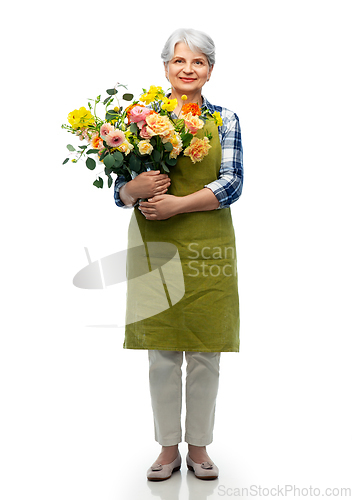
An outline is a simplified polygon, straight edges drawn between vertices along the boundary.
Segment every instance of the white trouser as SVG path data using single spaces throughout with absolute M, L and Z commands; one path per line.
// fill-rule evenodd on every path
M 164 446 L 170 446 L 182 442 L 181 414 L 182 400 L 182 375 L 181 366 L 183 362 L 183 351 L 148 350 L 149 362 L 149 377 L 151 398 L 154 420 L 155 440 Z M 199 446 L 205 446 L 212 443 L 215 414 L 216 400 L 219 382 L 219 374 L 220 352 L 192 352 L 186 351 L 185 355 L 187 363 L 186 376 L 186 404 L 185 441 L 189 444 Z

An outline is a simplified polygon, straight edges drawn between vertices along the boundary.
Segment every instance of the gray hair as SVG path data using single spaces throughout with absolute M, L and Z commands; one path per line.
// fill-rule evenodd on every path
M 207 58 L 210 68 L 215 64 L 215 45 L 210 36 L 203 32 L 192 29 L 178 29 L 171 34 L 166 43 L 161 54 L 162 61 L 167 64 L 174 56 L 175 45 L 182 42 L 187 44 L 192 51 L 203 53 Z

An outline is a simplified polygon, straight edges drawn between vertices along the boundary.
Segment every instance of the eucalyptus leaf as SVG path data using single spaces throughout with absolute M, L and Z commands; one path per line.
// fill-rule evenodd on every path
M 115 165 L 116 167 L 120 167 L 123 164 L 124 158 L 123 154 L 119 151 L 115 151 L 113 154 L 115 161 Z
M 87 158 L 86 163 L 87 168 L 91 170 L 94 170 L 96 166 L 96 162 L 95 160 L 91 158 Z
M 132 123 L 130 126 L 130 130 L 133 134 L 137 134 L 138 132 L 138 127 L 136 123 Z
M 71 151 L 76 151 L 76 149 L 70 144 L 68 144 L 67 147 L 68 150 Z
M 95 154 L 99 152 L 99 149 L 88 149 L 90 150 L 86 151 L 86 154 Z
M 98 188 L 103 188 L 103 180 L 100 176 L 99 179 L 93 182 L 93 185 L 97 187 Z
M 113 180 L 111 176 L 109 176 L 108 179 L 108 187 L 110 188 L 113 182 Z
M 105 120 L 106 118 L 107 122 L 109 120 L 116 120 L 118 117 L 118 113 L 116 111 L 112 110 L 108 110 L 106 114 Z
M 63 162 L 62 164 L 64 165 L 65 164 L 69 161 L 69 158 L 66 158 Z
M 165 161 L 167 165 L 171 166 L 175 166 L 177 162 L 177 159 L 175 158 L 167 158 Z
M 125 93 L 122 98 L 127 101 L 131 101 L 133 98 L 134 97 L 133 94 L 127 93 Z
M 111 95 L 109 96 L 117 94 L 118 91 L 115 89 L 108 89 L 107 91 L 106 89 L 107 94 Z
M 112 154 L 108 154 L 104 159 L 104 165 L 109 168 L 113 167 L 114 163 L 115 163 L 115 159 L 113 155 Z
M 173 149 L 173 145 L 169 142 L 168 142 L 164 144 L 164 149 L 169 152 L 171 152 Z
M 164 162 L 165 161 L 161 162 L 161 166 L 162 166 L 165 172 L 170 172 L 170 171 Z
M 157 162 L 159 162 L 161 159 L 161 153 L 156 149 L 154 149 L 152 153 L 153 159 Z
M 141 167 L 141 161 L 135 154 L 131 154 L 133 155 L 130 158 L 130 164 L 129 162 L 130 169 L 136 172 L 140 172 L 139 171 Z

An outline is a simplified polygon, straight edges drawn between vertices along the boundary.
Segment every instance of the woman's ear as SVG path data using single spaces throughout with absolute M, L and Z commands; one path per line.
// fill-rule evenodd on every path
M 210 68 L 208 74 L 207 82 L 208 81 L 210 80 L 210 77 L 214 68 L 214 63 Z
M 168 63 L 165 63 L 164 61 L 165 76 L 168 81 L 169 81 L 169 74 Z

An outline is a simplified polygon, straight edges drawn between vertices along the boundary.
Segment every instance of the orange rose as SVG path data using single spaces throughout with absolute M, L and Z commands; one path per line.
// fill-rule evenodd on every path
M 190 133 L 194 135 L 195 134 L 204 126 L 204 122 L 196 116 L 190 112 L 186 115 L 184 115 L 180 117 L 184 119 L 186 127 L 189 129 Z
M 146 130 L 150 136 L 158 135 L 162 137 L 164 143 L 171 139 L 174 133 L 174 128 L 172 124 L 167 116 L 161 116 L 156 113 L 152 113 L 146 117 L 147 128 Z
M 193 163 L 200 162 L 208 153 L 211 146 L 207 137 L 203 139 L 199 139 L 194 137 L 191 142 L 189 146 L 184 150 L 184 155 L 190 157 Z
M 94 149 L 99 149 L 103 147 L 103 142 L 99 135 L 97 135 L 92 139 L 91 144 Z

